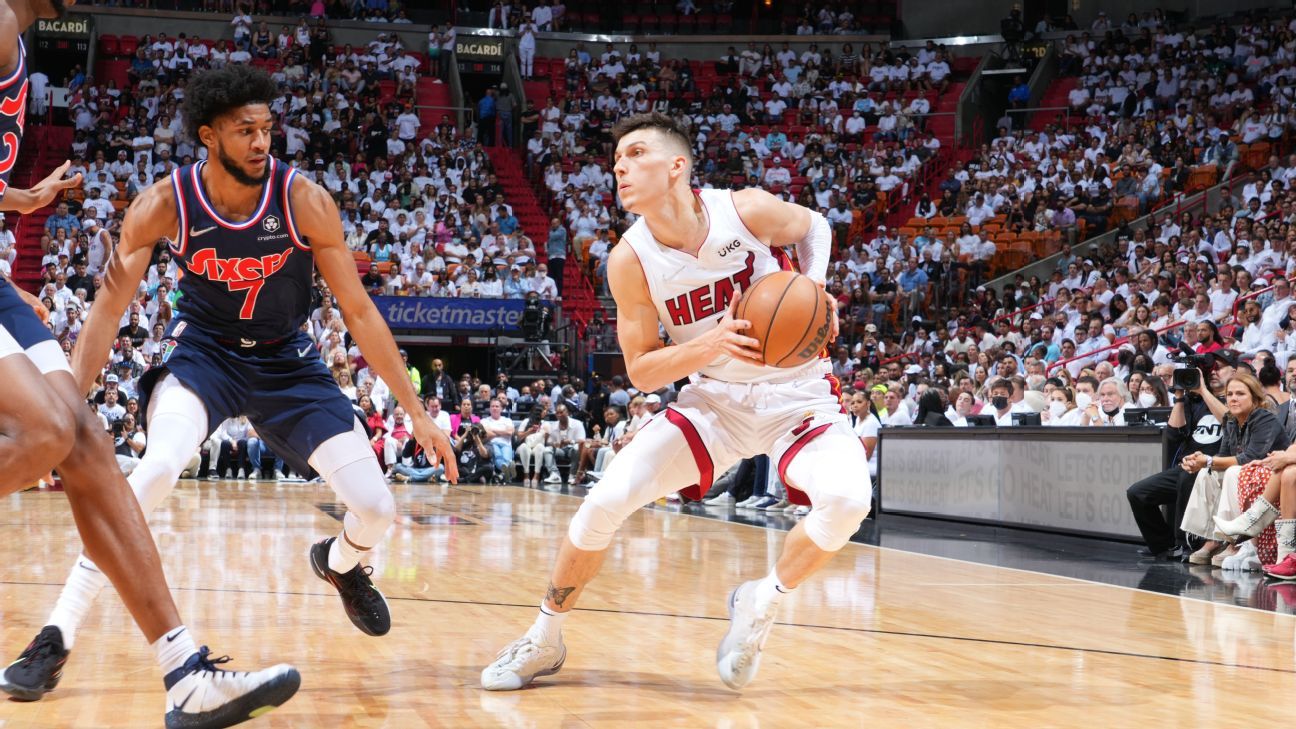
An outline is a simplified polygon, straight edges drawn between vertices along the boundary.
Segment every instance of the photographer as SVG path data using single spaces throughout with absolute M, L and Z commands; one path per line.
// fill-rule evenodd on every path
M 414 438 L 407 440 L 402 451 L 400 461 L 393 466 L 393 480 L 399 482 L 406 482 L 423 483 L 442 478 L 445 469 L 440 465 L 433 467 L 425 450 Z
M 493 475 L 494 471 L 491 459 L 491 451 L 487 444 L 487 436 L 483 427 L 478 423 L 465 424 L 454 443 L 455 449 L 458 455 L 458 464 L 460 476 L 460 483 L 486 483 Z
M 111 425 L 111 431 L 118 464 L 123 474 L 129 476 L 138 465 L 146 446 L 146 435 L 136 422 L 134 414 L 128 414 Z
M 1196 369 L 1175 370 L 1174 404 L 1168 422 L 1169 442 L 1175 453 L 1171 461 L 1177 465 L 1135 483 L 1126 490 L 1133 515 L 1147 546 L 1143 554 L 1158 558 L 1176 559 L 1188 554 L 1186 535 L 1170 525 L 1181 523 L 1196 475 L 1182 466 L 1191 454 L 1195 458 L 1211 458 L 1218 454 L 1222 432 L 1219 415 L 1215 414 L 1210 402 L 1223 414 L 1224 406 L 1209 389 L 1202 387 L 1202 374 Z M 1173 505 L 1172 522 L 1167 522 L 1161 511 L 1161 505 Z

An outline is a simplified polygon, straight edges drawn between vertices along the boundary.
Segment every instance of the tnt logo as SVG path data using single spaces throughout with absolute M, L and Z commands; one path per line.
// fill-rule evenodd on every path
M 262 225 L 264 230 L 270 233 L 273 233 L 279 230 L 281 224 L 278 218 L 271 214 L 264 219 Z

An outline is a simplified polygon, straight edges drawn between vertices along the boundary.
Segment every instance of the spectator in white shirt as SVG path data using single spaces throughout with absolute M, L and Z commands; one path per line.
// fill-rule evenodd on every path
M 888 387 L 885 397 L 887 415 L 882 424 L 890 426 L 904 426 L 913 424 L 913 417 L 905 400 L 903 387 L 897 384 L 893 384 Z

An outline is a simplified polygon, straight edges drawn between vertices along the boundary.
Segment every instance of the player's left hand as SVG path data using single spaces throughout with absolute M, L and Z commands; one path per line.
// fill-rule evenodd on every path
M 435 461 L 439 462 L 445 469 L 445 478 L 451 483 L 457 483 L 458 478 L 457 459 L 453 446 L 448 435 L 434 423 L 430 417 L 423 413 L 422 417 L 415 417 L 413 422 L 414 436 L 417 442 L 423 446 L 425 450 L 435 455 Z M 431 466 L 435 467 L 438 463 L 432 461 Z
M 23 191 L 27 194 L 14 197 L 23 201 L 16 207 L 16 211 L 22 214 L 28 214 L 51 204 L 60 192 L 79 188 L 83 177 L 78 173 L 64 180 L 64 176 L 71 165 L 70 161 L 66 161 L 28 191 Z

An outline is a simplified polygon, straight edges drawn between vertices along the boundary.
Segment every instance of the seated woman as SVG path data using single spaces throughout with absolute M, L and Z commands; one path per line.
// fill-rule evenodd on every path
M 1049 394 L 1049 405 L 1042 415 L 1042 425 L 1055 427 L 1080 426 L 1082 411 L 1076 406 L 1074 391 L 1068 386 L 1054 388 Z
M 927 426 L 952 426 L 951 420 L 942 413 L 947 407 L 938 389 L 932 388 L 923 393 L 919 399 L 917 415 L 914 420 L 914 425 Z
M 881 422 L 876 412 L 876 408 L 863 391 L 857 391 L 851 396 L 850 409 L 853 420 L 852 428 L 863 444 L 867 455 L 870 478 L 876 479 L 878 470 L 877 446 Z
M 1277 407 L 1277 417 L 1288 445 L 1285 450 L 1276 450 L 1243 468 L 1238 479 L 1238 502 L 1244 510 L 1235 520 L 1216 516 L 1215 521 L 1219 529 L 1230 542 L 1252 538 L 1261 564 L 1267 568 L 1291 562 L 1284 567 L 1286 580 L 1296 578 L 1296 563 L 1287 559 L 1296 549 L 1296 468 L 1291 468 L 1296 462 L 1296 400 L 1288 399 Z M 1288 387 L 1296 386 L 1296 368 L 1289 368 Z M 1285 491 L 1288 497 L 1284 500 L 1280 497 Z
M 1165 384 L 1159 377 L 1144 377 L 1141 381 L 1137 395 L 1137 405 L 1142 408 L 1165 407 L 1170 407 L 1170 396 Z M 1135 391 L 1131 390 L 1131 396 Z
M 1223 429 L 1218 455 L 1208 456 L 1195 452 L 1185 457 L 1181 465 L 1187 472 L 1197 474 L 1181 526 L 1184 532 L 1206 539 L 1205 544 L 1188 558 L 1191 564 L 1221 563 L 1226 546 L 1225 537 L 1212 520 L 1211 516 L 1220 516 L 1229 521 L 1242 510 L 1236 500 L 1237 488 L 1223 482 L 1232 482 L 1242 469 L 1238 467 L 1263 459 L 1275 449 L 1285 447 L 1283 430 L 1258 380 L 1246 372 L 1235 372 L 1225 382 L 1225 401 L 1222 405 L 1200 381 L 1196 393 L 1222 422 Z M 1220 476 L 1231 468 L 1226 478 Z

